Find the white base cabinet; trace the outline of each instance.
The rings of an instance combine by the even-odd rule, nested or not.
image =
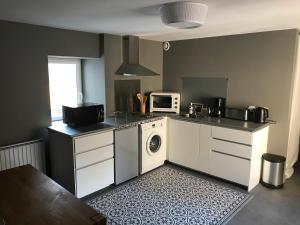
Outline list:
[[[80,198],[97,191],[102,189],[108,186],[114,182],[114,159],[110,159],[103,162],[98,163],[84,168],[76,170],[77,196]]]
[[[237,183],[247,186],[248,186],[249,182],[250,166],[250,160],[246,159],[239,158],[232,155],[228,155],[221,152],[217,152],[213,150],[212,149],[211,156],[211,165],[210,174],[214,176],[218,177]]]
[[[197,165],[198,163],[197,159],[199,158],[199,143],[200,125],[195,123],[191,123],[177,120],[171,120],[168,127],[168,131],[169,149],[170,149],[169,154],[169,161],[187,167],[194,169],[198,169]]]
[[[267,148],[268,132],[269,128],[266,127],[254,132],[245,131],[201,124],[173,119],[169,119],[168,128],[168,160],[176,164],[202,172],[230,181],[243,185],[248,187],[248,192],[252,189],[259,183],[261,168],[261,156],[266,152]]]
[[[80,198],[102,189],[114,183],[114,139],[113,130],[105,131],[96,131],[92,133],[72,137],[56,131],[49,129],[50,158],[51,168],[51,178],[75,195]]]
[[[211,131],[210,126],[189,122],[171,119],[170,118],[168,125],[168,161],[196,170],[202,171],[208,173],[209,171],[210,145],[210,141]]]

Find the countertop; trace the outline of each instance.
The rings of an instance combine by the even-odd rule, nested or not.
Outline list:
[[[166,115],[152,115],[148,114],[146,115],[135,114],[131,115],[125,115],[113,117],[107,117],[103,122],[81,127],[72,127],[68,126],[61,121],[57,121],[52,123],[52,125],[48,128],[49,130],[58,132],[71,137],[74,137],[95,132],[107,131],[117,129],[122,129],[130,127],[136,126],[141,123],[154,121],[162,118]]]
[[[174,119],[197,123],[202,124],[207,124],[209,125],[222,127],[247,131],[252,132],[258,131],[259,130],[267,126],[269,126],[269,123],[265,123],[261,124],[262,123],[256,123],[248,121],[243,121],[230,119],[226,118],[210,117],[193,118],[182,116],[176,115],[172,115],[174,116],[169,116]]]
[[[57,122],[53,122],[51,126],[48,128],[49,130],[58,132],[64,134],[68,136],[73,137],[79,136],[84,134],[93,133],[99,131],[104,131],[113,130],[115,127],[111,125],[104,123],[98,123],[86,126],[80,127],[72,127],[68,126],[61,121],[55,121]]]
[[[134,114],[132,115],[125,115],[113,117],[110,117],[106,118],[104,122],[115,127],[117,129],[122,129],[130,127],[137,126],[138,124],[155,121],[163,118],[167,115],[163,114],[148,114],[144,115],[138,114]]]
[[[106,118],[104,122],[82,127],[73,128],[68,126],[61,121],[53,122],[52,125],[47,129],[54,131],[62,133],[69,136],[74,137],[85,134],[101,131],[105,131],[117,129],[122,129],[135,126],[142,123],[150,122],[161,119],[167,117],[178,120],[186,121],[196,123],[222,127],[241,130],[252,132],[259,130],[269,125],[267,122],[263,124],[251,122],[235,120],[224,118],[210,117],[192,118],[174,114],[160,113],[155,113],[151,114],[142,115],[136,114],[111,117]]]

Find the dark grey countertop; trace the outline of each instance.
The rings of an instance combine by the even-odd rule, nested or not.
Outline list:
[[[183,116],[179,115],[162,113],[156,113],[152,114],[142,115],[137,114],[131,115],[124,115],[116,117],[110,117],[106,118],[104,122],[82,127],[74,128],[68,126],[61,121],[53,122],[49,129],[53,131],[59,132],[72,137],[95,132],[100,131],[104,131],[118,129],[122,129],[130,127],[136,126],[141,123],[149,122],[161,119],[166,116],[174,119],[196,123],[222,127],[241,130],[252,132],[259,130],[269,125],[268,123],[263,124],[251,122],[235,120],[224,118],[209,117],[193,118]]]
[[[75,128],[68,126],[61,121],[56,121],[58,122],[53,122],[51,126],[48,128],[49,130],[58,132],[66,135],[72,137],[74,137],[85,134],[92,133],[99,131],[104,131],[113,130],[114,128],[114,126],[104,123],[98,123],[86,126],[78,127]]]
[[[153,121],[161,119],[166,115],[159,115],[149,114],[143,115],[135,114],[133,115],[125,115],[117,117],[110,117],[106,118],[104,122],[113,126],[117,129],[121,129],[131,127],[136,126],[141,123],[144,123]]]
[[[171,118],[185,121],[198,123],[201,124],[205,124],[227,128],[242,130],[252,132],[254,132],[263,128],[270,125],[267,123],[262,124],[260,123],[256,123],[248,121],[244,121],[229,119],[225,118],[211,117],[193,118],[182,116],[176,115],[172,115],[174,116],[170,116]]]
[[[112,130],[117,129],[122,129],[134,126],[136,126],[141,123],[146,122],[148,122],[156,120],[163,118],[163,116],[161,115],[145,115],[136,114],[132,115],[124,115],[116,117],[109,117],[104,120],[104,122],[90,125],[87,126],[77,127],[76,128],[68,126],[61,121],[53,122],[51,126],[47,129],[58,132],[66,135],[71,137],[75,137],[81,135],[96,132]]]

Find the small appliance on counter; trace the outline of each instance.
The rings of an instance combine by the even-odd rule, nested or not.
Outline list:
[[[225,118],[233,119],[238,120],[255,122],[258,123],[275,122],[275,121],[268,120],[269,116],[269,112],[268,108],[264,107],[260,107],[250,106],[246,108],[234,108],[226,107],[225,112]]]
[[[158,92],[154,92],[150,94],[150,112],[161,112],[174,113],[179,114],[180,112],[180,94],[178,93],[170,93]]]
[[[191,102],[189,108],[189,117],[193,117],[197,118],[201,116],[202,116],[202,114],[203,104],[199,103],[195,103]]]
[[[213,106],[211,107],[209,107],[209,116],[216,117],[225,117],[225,113],[226,99],[221,97],[218,97],[214,99],[215,102]]]
[[[265,107],[257,107],[255,110],[254,122],[262,123],[266,123],[268,118],[269,118],[269,109]]]
[[[225,110],[225,118],[233,119],[237,120],[248,121],[248,109],[244,108],[234,108],[226,107]]]
[[[247,108],[248,114],[248,119],[246,120],[258,123],[274,122],[276,121],[268,120],[269,116],[269,109],[265,107],[260,107],[250,106]]]
[[[63,105],[62,107],[63,117],[63,123],[67,124],[68,126],[75,127],[83,126],[92,124],[105,121],[104,120],[104,108],[103,104],[87,103],[82,103],[84,104],[79,104],[71,106],[67,106]]]

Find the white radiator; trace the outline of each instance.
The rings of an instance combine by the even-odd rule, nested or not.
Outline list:
[[[45,144],[43,140],[39,139],[38,140],[34,140],[7,146],[0,147],[0,171],[20,166],[28,164],[43,172],[45,172],[45,167],[44,163],[45,155]]]

